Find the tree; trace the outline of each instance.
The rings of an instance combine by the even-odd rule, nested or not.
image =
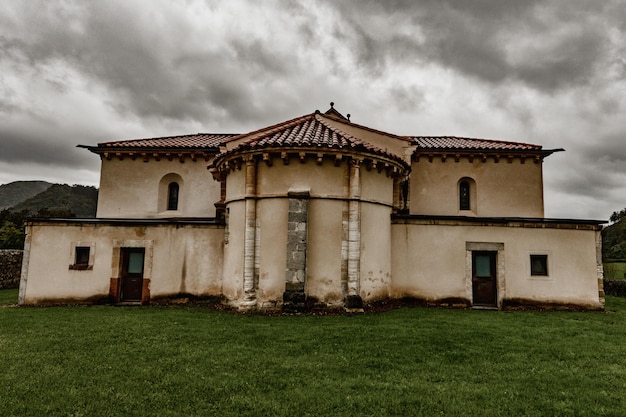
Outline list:
[[[626,208],[625,208],[618,212],[616,211],[612,213],[609,219],[611,223],[616,223],[620,221],[625,218],[626,218]]]
[[[23,247],[25,234],[24,233],[23,228],[19,228],[13,223],[9,221],[4,221],[0,229],[0,249],[22,249]]]

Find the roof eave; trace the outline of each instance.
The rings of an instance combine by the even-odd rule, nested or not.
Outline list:
[[[195,153],[200,152],[215,153],[219,153],[220,151],[219,147],[144,147],[107,147],[83,145],[77,145],[77,147],[86,149],[93,153],[102,154],[106,152],[118,153],[140,153],[144,152],[161,153]]]
[[[470,148],[432,148],[416,147],[414,153],[415,154],[438,154],[445,153],[450,154],[454,153],[467,154],[480,154],[484,153],[493,154],[516,154],[537,155],[548,156],[554,153],[566,151],[562,148],[552,149],[492,149]]]

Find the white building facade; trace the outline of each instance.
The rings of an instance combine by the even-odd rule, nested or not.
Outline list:
[[[20,304],[47,304],[75,302],[148,303],[161,299],[219,296],[223,302],[240,309],[300,311],[316,308],[344,308],[355,311],[379,302],[412,297],[427,304],[501,309],[520,306],[567,307],[597,310],[604,307],[600,235],[601,221],[544,219],[542,163],[554,151],[523,143],[452,137],[399,136],[352,123],[332,107],[325,113],[315,112],[242,135],[205,134],[111,142],[85,147],[102,158],[97,219],[54,219],[28,222],[20,294]]]

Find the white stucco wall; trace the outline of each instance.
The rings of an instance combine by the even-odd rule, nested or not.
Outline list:
[[[542,304],[573,304],[590,308],[600,308],[601,304],[598,289],[598,268],[596,254],[596,230],[578,230],[574,227],[525,227],[521,226],[456,224],[440,222],[414,222],[414,224],[392,224],[393,247],[392,253],[393,297],[411,296],[432,301],[454,298],[466,299],[471,302],[471,285],[468,281],[466,242],[500,243],[504,245],[503,255],[504,281],[499,283],[498,300],[500,304],[523,302]],[[530,269],[530,254],[548,254],[549,276],[531,276]]]
[[[309,227],[307,261],[307,284],[306,291],[308,295],[316,298],[321,301],[331,305],[341,304],[345,296],[345,276],[342,276],[342,246],[343,230],[342,221],[345,204],[343,201],[315,199],[309,202]]]
[[[522,217],[539,218],[544,217],[542,165],[528,158],[523,164],[519,158],[514,158],[510,164],[506,158],[501,158],[497,164],[490,156],[485,163],[479,157],[470,162],[465,156],[456,163],[453,158],[447,158],[445,163],[439,158],[434,158],[430,163],[427,157],[421,157],[418,162],[413,162],[410,180],[410,213],[424,215],[472,216],[485,217]],[[463,178],[471,178],[475,183],[475,211],[459,210],[459,181]]]
[[[260,160],[256,162],[256,185],[255,189],[257,250],[255,262],[258,266],[258,284],[256,299],[259,306],[280,303],[285,289],[288,228],[289,192],[308,191],[306,272],[306,295],[329,305],[340,305],[346,297],[347,287],[347,240],[348,209],[350,202],[350,161],[344,160],[337,165],[332,157],[324,158],[321,163],[310,156],[303,163],[295,157],[287,164],[275,156],[271,166]],[[361,238],[359,249],[363,252],[359,263],[362,279],[359,294],[366,300],[382,298],[388,295],[391,275],[390,253],[391,249],[390,218],[393,195],[393,178],[374,168],[369,170],[362,164],[358,177],[359,209],[362,217],[360,234]],[[229,237],[225,250],[225,294],[235,305],[242,295],[241,289],[244,259],[245,189],[245,168],[242,162],[242,169],[231,170],[227,177],[227,203],[229,223],[228,231]]]
[[[115,158],[102,160],[100,185],[97,212],[98,218],[147,218],[180,217],[214,217],[216,212],[214,204],[220,200],[220,183],[214,180],[207,168],[207,163],[201,158],[193,161],[187,157],[182,164],[177,157],[170,161],[166,157],[158,161],[151,159],[145,163],[140,157],[134,160],[127,156],[122,160]],[[160,180],[169,175],[181,178],[180,184],[178,211],[166,211],[167,185]]]
[[[201,296],[211,295],[218,296],[222,294],[223,227],[212,225],[143,225],[129,226],[109,224],[81,223],[36,223],[28,227],[29,237],[29,254],[26,274],[23,278],[23,303],[28,304],[63,301],[78,301],[108,296],[111,279],[119,268],[119,258],[114,255],[114,247],[122,242],[121,246],[151,247],[151,258],[146,253],[146,263],[150,261],[150,298],[168,296],[184,293]],[[74,261],[73,243],[92,247],[93,270],[73,270],[68,267]]]

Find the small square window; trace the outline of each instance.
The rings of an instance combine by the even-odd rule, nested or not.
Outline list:
[[[74,270],[93,270],[92,259],[92,246],[86,246],[76,245],[73,249],[72,257],[70,260],[70,264],[69,269]]]
[[[532,276],[548,276],[548,255],[530,255],[530,268]]]
[[[78,245],[75,249],[75,260],[74,264],[77,265],[88,265],[89,263],[90,247],[78,247]]]

